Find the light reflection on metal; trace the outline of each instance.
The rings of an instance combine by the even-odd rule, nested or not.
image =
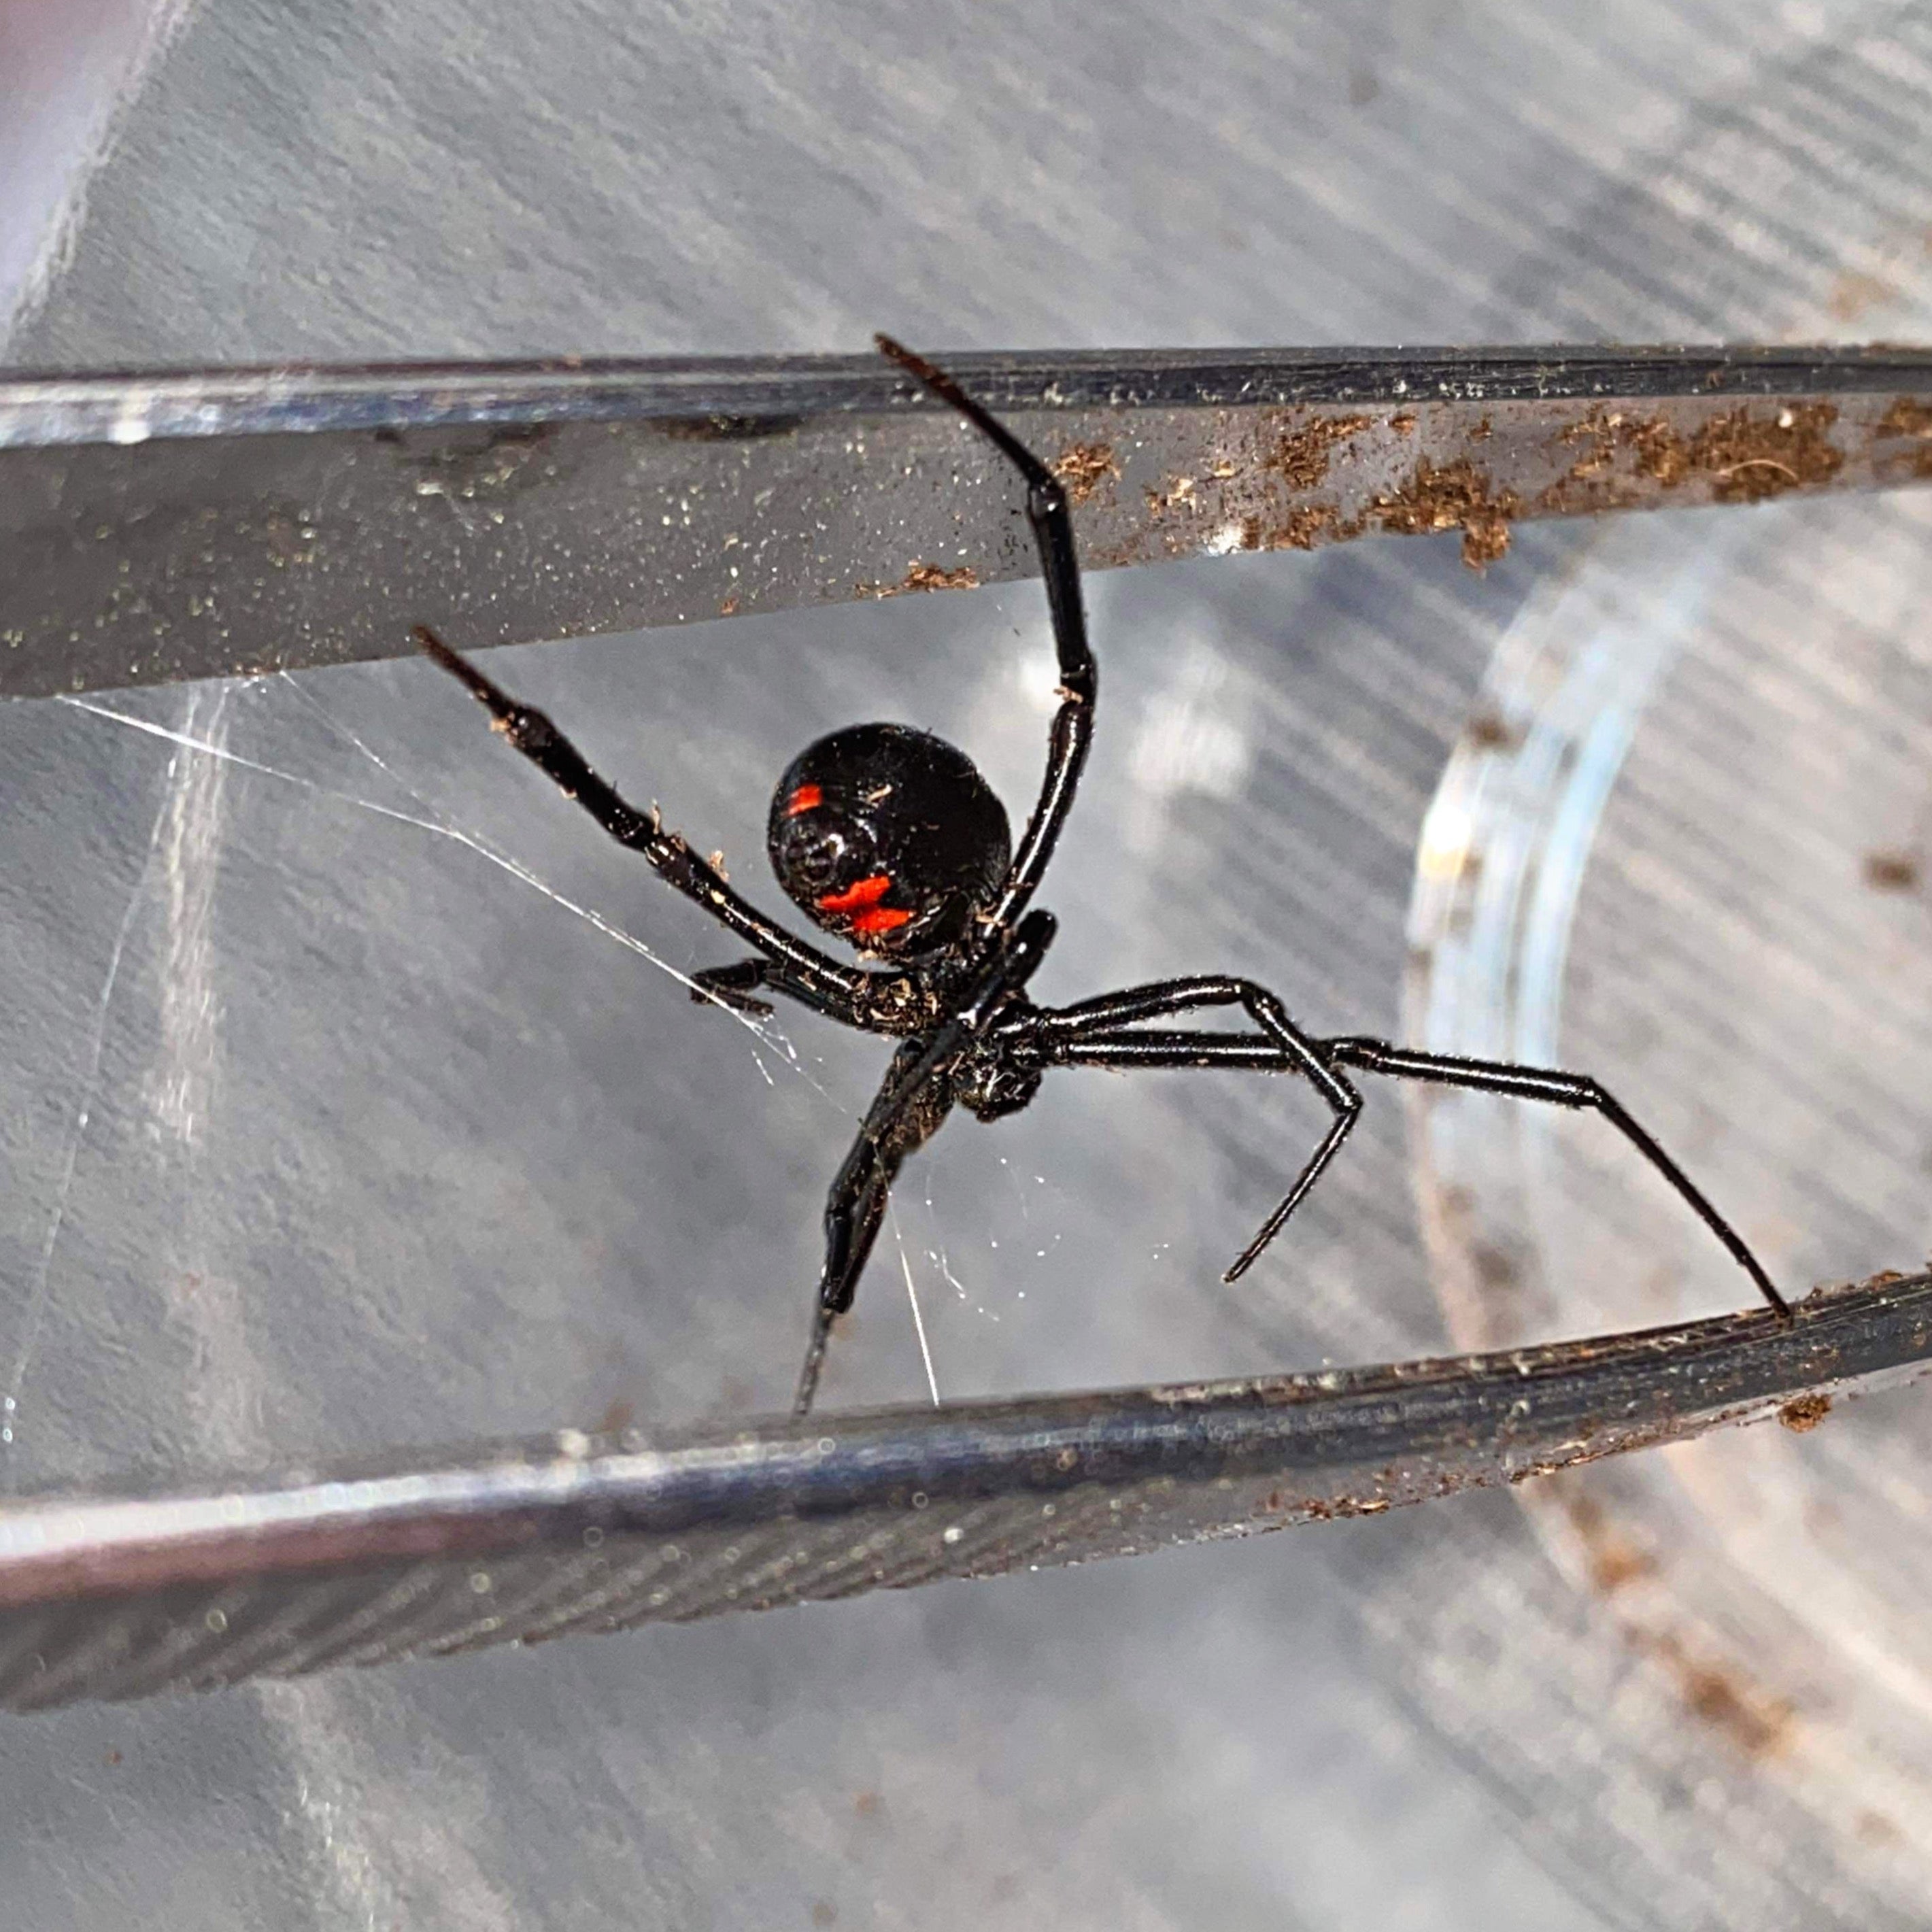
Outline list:
[[[1932,1275],[1820,1291],[1788,1325],[1762,1311],[1642,1333],[1472,1358],[1189,1386],[919,1408],[600,1438],[579,1432],[291,1476],[182,1486],[172,1494],[48,1498],[0,1508],[0,1703],[26,1710],[83,1699],[118,1699],[746,1610],[1092,1559],[1385,1509],[1777,1414],[1809,1429],[1849,1385],[1932,1358]]]

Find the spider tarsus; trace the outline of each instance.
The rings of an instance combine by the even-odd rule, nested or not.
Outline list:
[[[800,1377],[792,1412],[794,1419],[801,1419],[808,1414],[814,1400],[825,1358],[834,1312],[820,1304],[814,1310],[813,1332]]]
[[[949,400],[960,392],[952,380],[928,361],[884,332],[874,332],[874,340],[878,350]]]
[[[435,662],[460,680],[491,714],[490,729],[508,740],[519,752],[541,748],[554,742],[558,734],[546,716],[519,703],[424,625],[418,624],[412,632],[420,648]]]
[[[958,412],[999,448],[1021,471],[1028,484],[1030,505],[1040,505],[1042,490],[1049,494],[1044,508],[1049,514],[1055,504],[1064,508],[1064,492],[1039,458],[982,405],[967,394],[950,374],[890,337],[878,332],[873,339],[880,352],[906,370]]]

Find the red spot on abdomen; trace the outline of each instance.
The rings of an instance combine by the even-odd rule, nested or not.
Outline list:
[[[784,815],[788,818],[800,815],[820,806],[823,802],[822,788],[816,784],[806,784],[796,788],[788,800],[784,808]]]
[[[892,931],[909,922],[914,915],[909,910],[879,907],[859,914],[852,922],[854,932],[868,938]]]
[[[892,882],[889,874],[877,874],[859,880],[843,892],[820,896],[815,902],[820,910],[836,914],[859,913],[866,908],[874,908],[891,888]],[[892,916],[892,923],[903,922],[898,916]],[[880,915],[873,913],[866,916],[875,917]]]

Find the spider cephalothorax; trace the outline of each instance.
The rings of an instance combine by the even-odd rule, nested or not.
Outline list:
[[[1362,1102],[1344,1069],[1456,1085],[1599,1112],[1618,1128],[1710,1228],[1778,1310],[1790,1310],[1748,1247],[1657,1143],[1594,1079],[1550,1070],[1406,1051],[1370,1037],[1310,1038],[1264,986],[1225,974],[1172,979],[1054,1008],[1035,1006],[1027,989],[1054,936],[1052,915],[1028,904],[1043,878],[1077,789],[1092,734],[1098,676],[1085,632],[1072,526],[1065,490],[1043,463],[944,371],[881,336],[879,347],[989,440],[1022,476],[1051,609],[1060,688],[1042,787],[1016,851],[1001,804],[964,754],[929,734],[898,724],[857,725],[821,740],[795,760],[778,784],[768,824],[770,856],[784,890],[814,922],[886,966],[868,970],[838,960],[766,918],[679,835],[623,800],[542,713],[518,702],[422,627],[418,640],[489,710],[496,728],[609,831],[757,953],[692,976],[693,996],[752,1013],[772,1010],[760,992],[781,994],[844,1024],[900,1042],[826,1201],[824,1256],[813,1330],[795,1404],[801,1415],[811,1405],[832,1320],[850,1306],[901,1164],[960,1106],[989,1121],[1023,1108],[1051,1068],[1220,1068],[1297,1074],[1330,1108],[1329,1129],[1226,1279],[1244,1273],[1313,1187],[1353,1126]],[[1181,1016],[1237,1008],[1249,1030],[1175,1029]]]
[[[814,922],[869,954],[910,958],[958,946],[974,917],[995,900],[1011,863],[1011,836],[1004,807],[964,754],[935,736],[902,724],[874,724],[850,727],[820,739],[794,760],[778,783],[769,815],[768,845],[773,868],[788,895]]]

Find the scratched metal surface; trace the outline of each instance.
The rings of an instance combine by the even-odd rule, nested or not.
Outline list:
[[[82,1700],[120,1700],[632,1628],[1127,1556],[1440,1498],[1471,1486],[1514,1482],[1774,1414],[1804,1432],[1868,1378],[1922,1366],[1932,1354],[1932,1275],[1821,1292],[1788,1324],[1763,1312],[1661,1330],[1477,1358],[1190,1387],[709,1427],[656,1440],[637,1429],[600,1439],[580,1432],[270,1480],[256,1477],[176,1496],[52,1498],[0,1510],[0,1705],[32,1711]]]
[[[983,442],[873,357],[20,379],[0,383],[0,538],[10,562],[0,595],[0,697],[323,666],[400,653],[424,612],[472,646],[608,632],[1013,580],[1036,567],[1012,476]],[[1562,350],[1298,352],[956,357],[956,372],[1069,477],[1089,570],[1198,556],[1312,548],[1365,535],[1457,532],[1470,563],[1496,562],[1519,521],[1541,517],[1904,487],[1932,477],[1932,356],[1905,350]]]
[[[998,1582],[877,1593],[782,1615],[9,1720],[0,1736],[10,1910],[35,1926],[1396,1924],[1412,1928],[1912,1925],[1926,1886],[1916,1689],[1887,1699],[1924,1619],[1911,1390],[1841,1405],[1809,1432],[1720,1431],[1696,1444],[1389,1515]],[[880,326],[933,345],[1924,339],[1925,30],[1910,9],[734,10],[728,56],[716,15],[562,4],[529,19],[489,5],[338,9],[326,22],[238,0],[202,10],[95,181],[70,271],[8,352],[17,368],[851,350]],[[434,682],[400,664],[114,698],[113,706],[229,754],[190,752],[64,706],[4,708],[9,791],[1,1227],[10,1378],[24,1360],[6,1479],[21,1491],[330,1466],[382,1444],[592,1432],[628,1403],[655,1430],[782,1403],[800,1340],[818,1195],[854,1106],[877,1068],[842,1042],[795,1030],[820,1096],[764,1043],[696,1025],[682,992],[456,840],[394,818],[433,814],[512,855],[676,964],[710,964],[704,943],[480,748]],[[1674,608],[1702,563],[1722,622],[1684,625],[1682,664],[1631,753],[1642,807],[1588,872],[1565,981],[1565,1043],[1628,1066],[1658,1126],[1711,1162],[1797,1279],[1913,1267],[1924,1250],[1909,969],[1924,902],[1863,884],[1864,851],[1907,848],[1922,494],[1622,520],[1618,579]],[[1600,540],[1580,524],[1528,526],[1478,580],[1452,536],[1105,574],[1094,596],[1109,724],[1054,898],[1070,994],[1169,968],[1238,964],[1280,986],[1314,1023],[1396,1027],[1419,831],[1499,638]],[[944,1142],[902,1211],[943,1393],[1103,1387],[1437,1354],[1454,1346],[1426,1255],[1401,1114],[1382,1095],[1292,1258],[1250,1298],[1214,1289],[1230,1232],[1250,1220],[1309,1124],[1286,1096],[1234,1085],[1075,1084],[1008,1132]],[[783,760],[815,728],[896,715],[961,738],[1006,790],[1035,776],[1042,715],[1025,680],[1044,661],[1028,587],[904,598],[513,654],[500,662],[592,738],[600,757],[754,870],[758,804]],[[1594,1256],[1573,1256],[1558,1324],[1496,1290],[1514,1340],[1714,1312],[1735,1302],[1720,1257],[1672,1256],[1675,1223],[1592,1142],[1573,1150],[1654,1265],[1611,1297]],[[917,1402],[926,1387],[902,1279],[863,1306],[838,1370],[840,1406]],[[1709,1110],[1674,1070],[1750,1073]],[[1672,772],[1721,776],[1684,831]],[[1860,1039],[1865,990],[1882,976],[1881,1051]],[[1848,991],[1792,1030],[1828,967]],[[1727,739],[1726,692],[1750,697],[1752,736]],[[1878,1633],[1856,1696],[1846,1632]]]

